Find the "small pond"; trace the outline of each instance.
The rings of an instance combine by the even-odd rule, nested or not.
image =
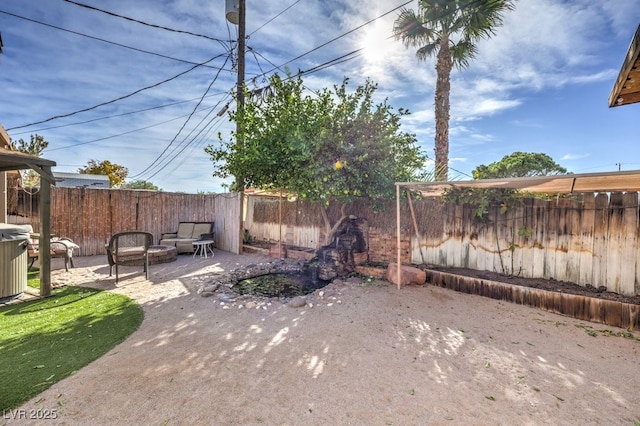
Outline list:
[[[330,282],[313,277],[309,274],[301,273],[276,273],[244,279],[233,285],[232,290],[238,294],[265,297],[294,297],[309,294],[318,289],[326,286]]]

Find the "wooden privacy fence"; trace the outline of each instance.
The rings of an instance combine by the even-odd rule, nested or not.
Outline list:
[[[72,239],[80,246],[79,255],[86,256],[106,253],[104,245],[113,234],[124,231],[139,230],[150,232],[154,237],[154,243],[158,242],[162,233],[175,232],[180,221],[206,221],[215,222],[215,245],[219,249],[235,253],[239,253],[240,207],[240,198],[238,193],[218,194],[190,194],[114,189],[68,188],[51,188],[51,215],[52,233],[57,236],[64,236]],[[30,195],[26,194],[24,205],[29,207],[19,207],[19,213],[26,214],[36,206],[34,213],[27,219],[27,223],[31,223],[35,231],[39,229],[37,212],[38,194]]]
[[[251,237],[260,241],[274,242],[281,241],[287,245],[311,249],[317,249],[326,243],[326,232],[319,205],[303,201],[299,199],[293,202],[285,201],[281,202],[276,196],[248,195],[246,203],[246,209],[245,228]],[[347,213],[367,219],[369,240],[369,260],[373,262],[395,262],[397,257],[396,242],[396,236],[395,203],[391,202],[374,209],[362,202],[356,202],[349,206]],[[401,246],[403,263],[411,262],[409,228],[403,228]],[[340,205],[333,205],[328,211],[328,215],[333,225],[340,217]],[[278,221],[282,216],[282,223]]]
[[[597,287],[604,286],[609,291],[627,295],[640,295],[640,264],[638,214],[638,193],[590,193],[549,201],[534,199],[527,199],[522,206],[501,213],[500,206],[494,206],[489,212],[489,222],[481,223],[473,218],[475,206],[446,204],[443,208],[441,234],[414,238],[412,242],[413,253],[412,261],[438,265],[495,271],[509,275],[552,279]]]
[[[502,213],[499,205],[491,208],[486,223],[474,219],[475,206],[444,203],[439,199],[429,198],[413,201],[416,230],[406,200],[401,205],[401,240],[402,262],[450,267],[463,267],[531,278],[545,278],[598,287],[603,286],[609,291],[627,295],[640,295],[640,249],[638,193],[589,193],[551,200],[527,199],[522,205]],[[317,213],[318,205],[298,201],[283,204],[283,242],[301,247],[316,248],[323,237],[322,224]],[[370,230],[369,259],[373,261],[396,261],[395,203],[391,202],[374,211],[358,206],[349,212],[369,220]],[[276,241],[280,233],[277,211],[277,200],[261,197],[249,197],[246,226],[253,238]],[[335,210],[330,216],[333,221],[337,218]]]
[[[626,295],[640,295],[640,248],[638,192],[624,193],[591,193],[553,200],[528,199],[520,206],[501,213],[499,205],[491,208],[486,222],[479,222],[474,217],[475,206],[447,204],[435,199],[414,200],[414,212],[412,216],[405,201],[401,210],[401,246],[403,262],[494,271],[510,275],[552,279],[605,288],[610,291]],[[53,187],[51,194],[52,231],[55,235],[69,237],[80,245],[80,255],[105,254],[104,244],[113,233],[131,230],[144,230],[153,234],[156,243],[162,233],[175,231],[179,221],[215,221],[216,247],[238,254],[240,241],[240,198],[238,194],[189,194],[143,191]],[[316,249],[325,236],[317,205],[299,201],[282,203],[283,231],[278,224],[278,200],[261,197],[250,197],[247,203],[246,226],[251,235],[260,239],[277,241],[281,231],[286,244]],[[362,205],[356,205],[348,212],[367,219],[370,227],[370,259],[374,261],[394,260],[396,251],[395,202],[390,202],[374,210]],[[37,194],[27,195],[28,201],[19,202],[18,214],[37,231]],[[334,222],[339,216],[338,208],[329,211],[329,216]],[[415,232],[412,217],[418,227]]]

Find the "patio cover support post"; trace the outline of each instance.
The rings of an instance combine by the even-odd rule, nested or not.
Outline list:
[[[404,192],[406,193],[412,221],[415,235],[423,264],[426,264],[423,252],[420,246],[420,233],[412,201],[410,189],[409,191],[408,189]]]
[[[6,172],[2,171],[0,174],[0,223],[8,223],[7,206],[7,183]]]
[[[401,240],[400,231],[401,233],[400,224],[400,185],[396,183],[396,206],[397,228],[397,273],[396,277],[397,281],[397,288],[400,289],[401,285],[401,245],[400,247]]]
[[[44,166],[42,168],[45,174],[41,174],[40,185],[40,227],[39,248],[50,247],[51,231],[51,181],[45,177],[52,176],[51,167]],[[39,252],[40,274],[40,297],[47,297],[51,295],[51,258],[49,250],[41,250]]]

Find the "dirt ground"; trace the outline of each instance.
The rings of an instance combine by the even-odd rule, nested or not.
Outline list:
[[[259,255],[234,255],[217,251],[214,258],[204,259],[181,255],[177,262],[150,266],[150,279],[145,281],[138,268],[124,268],[118,286],[109,276],[104,257],[76,258],[76,268],[67,272],[53,260],[54,282],[102,288],[129,295],[142,305],[146,316],[140,328],[106,355],[21,406],[27,420],[3,419],[6,424],[110,425],[115,424],[178,425],[448,425],[631,424],[640,420],[640,341],[608,334],[601,330],[622,331],[526,307],[430,286],[409,286],[399,289],[385,281],[333,284],[309,297],[306,307],[293,308],[276,300],[245,299],[231,303],[197,294],[197,289],[216,273],[269,259]],[[48,413],[50,420],[30,419]]]

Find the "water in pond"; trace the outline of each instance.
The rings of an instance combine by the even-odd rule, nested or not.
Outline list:
[[[313,277],[309,274],[297,273],[281,273],[260,276],[247,279],[240,281],[232,287],[232,290],[239,294],[266,297],[293,297],[308,294],[327,285],[329,281],[319,280],[317,276]]]

